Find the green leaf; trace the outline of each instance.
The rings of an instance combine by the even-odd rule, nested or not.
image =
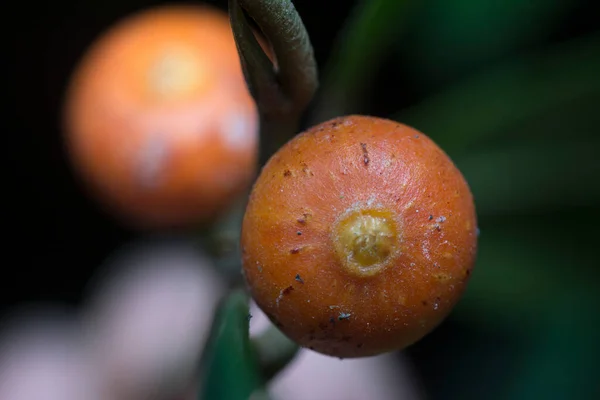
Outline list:
[[[454,319],[493,326],[502,330],[509,326],[512,331],[527,334],[533,329],[556,315],[557,311],[555,306],[559,300],[567,298],[586,298],[597,291],[596,281],[600,278],[600,271],[584,273],[581,263],[589,262],[588,257],[575,250],[570,253],[560,246],[575,246],[560,235],[569,235],[559,227],[550,230],[546,227],[529,226],[525,220],[519,225],[501,227],[497,225],[482,230],[480,238],[476,265],[473,270],[471,279],[463,296],[452,315]]]
[[[224,301],[217,311],[213,325],[213,329],[203,356],[201,368],[202,369],[201,388],[199,400],[248,400],[254,392],[263,388],[264,384],[261,374],[258,357],[249,338],[249,315],[248,298],[243,290],[238,290],[231,293]]]
[[[512,377],[500,391],[503,399],[525,400],[534,398],[547,399],[591,399],[600,397],[600,387],[597,382],[597,356],[600,351],[598,339],[600,332],[600,320],[598,310],[598,297],[590,292],[576,295],[557,295],[553,302],[549,302],[545,305],[553,311],[538,326],[536,335],[529,345],[527,356],[521,361]]]
[[[600,146],[600,140],[594,138],[585,140],[543,141],[528,140],[493,148],[456,159],[456,165],[463,173],[473,192],[476,208],[479,216],[510,214],[517,212],[541,212],[560,207],[587,206],[597,204],[600,200],[600,187],[597,183],[600,175],[600,159],[597,154],[597,150]]]
[[[470,73],[487,64],[543,41],[552,33],[554,29],[577,5],[578,1],[568,0],[452,0],[425,0],[412,21],[408,37],[401,44],[401,55],[403,60],[407,60],[405,67],[410,71],[412,79],[418,81],[418,86],[425,89],[433,88]]]
[[[328,62],[322,82],[322,88],[319,99],[311,125],[342,115],[355,112],[359,109],[363,91],[367,88],[375,71],[389,54],[389,49],[399,38],[404,27],[404,23],[412,14],[411,12],[418,0],[361,0],[352,11],[337,39],[334,47],[334,52]]]
[[[565,43],[542,53],[500,66],[463,82],[427,99],[422,103],[395,115],[394,119],[413,126],[431,137],[452,156],[459,155],[466,152],[469,146],[478,141],[509,134],[516,128],[534,119],[544,119],[557,113],[566,114],[568,108],[578,101],[600,94],[600,36],[596,35]],[[531,131],[523,137],[531,137]]]

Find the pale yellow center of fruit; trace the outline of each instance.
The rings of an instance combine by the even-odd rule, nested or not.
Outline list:
[[[353,210],[339,220],[334,229],[334,241],[336,245],[336,252],[344,267],[353,274],[361,276],[371,276],[377,273],[388,264],[393,254],[397,251],[399,242],[398,231],[392,213],[386,210],[376,209],[368,209],[364,210]]]
[[[207,66],[194,56],[184,49],[171,48],[160,55],[155,61],[148,74],[148,89],[152,95],[161,99],[166,100],[184,97],[192,93],[206,90],[210,83],[210,74]]]

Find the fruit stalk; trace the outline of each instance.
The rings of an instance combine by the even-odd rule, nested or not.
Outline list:
[[[229,0],[230,20],[242,66],[248,87],[257,104],[261,117],[261,164],[264,164],[271,154],[290,138],[297,133],[301,116],[312,99],[318,85],[317,67],[309,37],[300,17],[291,1],[261,0]],[[255,21],[269,42],[274,58],[273,62],[263,50],[249,25],[246,14]]]

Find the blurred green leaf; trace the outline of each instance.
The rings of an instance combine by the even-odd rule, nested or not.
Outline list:
[[[354,7],[338,37],[334,46],[334,52],[328,61],[322,81],[322,87],[319,99],[311,125],[342,115],[358,111],[363,92],[372,79],[374,72],[389,54],[389,49],[399,37],[404,27],[404,23],[412,14],[415,4],[423,0],[362,0]]]
[[[598,338],[600,334],[600,315],[597,310],[598,302],[597,296],[584,293],[562,295],[558,293],[553,301],[546,305],[553,310],[540,325],[535,336],[529,345],[527,354],[500,393],[503,399],[525,400],[534,398],[547,399],[592,399],[600,397],[600,386],[597,382],[597,356],[600,352]]]
[[[238,290],[231,293],[224,301],[217,311],[212,327],[212,331],[203,357],[202,364],[201,390],[199,400],[248,400],[252,393],[263,388],[264,382],[261,376],[258,357],[249,339],[249,315],[248,298],[243,290]]]
[[[600,93],[600,36],[596,35],[560,45],[542,54],[535,55],[488,71],[428,99],[422,103],[397,114],[394,119],[413,126],[429,135],[452,156],[464,153],[469,145],[493,136],[503,136],[532,119],[545,119],[549,114],[560,113],[564,115],[572,110],[575,102]],[[597,117],[597,112],[591,112],[590,116]]]
[[[600,202],[600,186],[597,182],[600,175],[600,159],[597,154],[600,147],[600,137],[584,140],[546,141],[525,140],[495,147],[456,159],[456,165],[463,173],[473,192],[476,208],[479,216],[534,211],[539,212],[558,207],[588,206]]]
[[[406,68],[411,71],[411,78],[418,81],[421,87],[430,88],[444,84],[462,75],[469,74],[491,61],[495,61],[516,51],[541,42],[549,36],[560,21],[579,3],[575,0],[452,0],[425,0],[415,16],[406,39],[401,44],[402,59],[406,61]]]
[[[573,246],[570,242],[562,240],[569,232],[563,232],[558,220],[556,229],[550,229],[546,226],[527,226],[529,220],[525,220],[519,225],[510,225],[503,227],[496,225],[482,231],[479,243],[477,263],[465,293],[452,315],[454,319],[495,326],[499,329],[504,329],[508,326],[515,332],[526,333],[550,318],[560,317],[556,307],[558,299],[573,298],[588,299],[593,294],[597,301],[584,303],[586,307],[594,307],[598,305],[596,296],[597,288],[596,282],[600,277],[600,270],[587,271],[578,264],[587,262],[586,255],[580,255],[581,250],[566,251],[565,246]]]

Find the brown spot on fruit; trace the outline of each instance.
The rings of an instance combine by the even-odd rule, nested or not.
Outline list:
[[[360,143],[361,149],[362,147],[363,157],[363,161],[365,166],[368,166],[369,162],[370,161],[366,143]]]
[[[261,309],[270,310],[285,327],[282,332],[305,347],[312,330],[317,338],[309,343],[315,351],[337,357],[364,357],[403,348],[417,341],[437,326],[450,312],[465,289],[466,279],[454,279],[464,275],[474,264],[477,246],[475,208],[467,183],[447,155],[426,136],[409,127],[390,120],[361,116],[348,116],[324,123],[298,135],[284,146],[266,164],[253,189],[243,221],[241,242],[246,279],[253,298]],[[276,303],[280,288],[289,286],[290,276],[310,277],[310,283]],[[309,180],[303,173],[284,178],[285,168],[306,162],[313,174]],[[364,158],[357,162],[357,148],[362,149],[361,143],[368,143],[369,168],[365,168]],[[257,261],[265,267],[262,276],[252,267]],[[303,226],[301,235],[290,235],[288,230],[297,228]],[[289,250],[302,248],[298,256],[290,257]],[[335,129],[336,140],[327,140]],[[352,315],[340,320],[340,313]],[[394,155],[397,162],[389,163]],[[419,134],[419,140],[410,140]]]

